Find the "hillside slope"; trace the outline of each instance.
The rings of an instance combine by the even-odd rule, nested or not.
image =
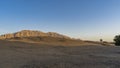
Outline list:
[[[7,34],[5,34],[0,36],[0,39],[7,39],[19,37],[50,37],[61,38],[70,39],[70,37],[57,33],[53,32],[47,32],[47,33],[39,31],[27,30],[23,30],[15,33]]]
[[[52,46],[44,45],[32,43],[17,42],[11,41],[0,40],[0,68],[119,68],[120,66],[120,48],[118,47],[108,46],[110,47],[102,46],[92,46],[94,45],[88,46]]]
[[[36,43],[50,45],[56,45],[54,46],[58,45],[57,46],[61,45],[68,46],[72,46],[87,45],[96,45],[96,43],[86,42],[81,40],[75,39],[73,39],[69,37],[58,33],[52,32],[47,32],[47,33],[39,31],[27,30],[21,30],[23,31],[16,32],[14,33],[1,35],[0,38],[1,40],[14,41],[24,42],[31,43]]]

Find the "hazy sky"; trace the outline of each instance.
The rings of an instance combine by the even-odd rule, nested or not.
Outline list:
[[[101,38],[108,41],[112,41],[113,37],[118,34],[120,34],[120,0],[0,0],[0,34],[8,33],[11,32],[15,32],[21,30],[27,29],[45,31],[45,32],[49,31],[58,32],[72,37],[84,39],[93,40],[98,40]]]

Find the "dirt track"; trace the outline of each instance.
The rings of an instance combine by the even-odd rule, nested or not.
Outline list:
[[[86,46],[53,46],[41,45],[37,44],[33,44],[17,42],[10,42],[0,41],[0,68],[120,68],[120,47],[108,46],[99,46],[101,45],[95,46],[90,45]]]

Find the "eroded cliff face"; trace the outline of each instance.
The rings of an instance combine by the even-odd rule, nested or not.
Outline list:
[[[4,34],[6,35],[2,35],[1,34],[0,39],[4,39],[13,38],[14,36],[14,34]]]
[[[47,36],[51,37],[64,38],[69,39],[71,38],[64,35],[59,34],[54,32],[49,32],[47,33],[39,31],[26,30],[22,30],[22,31],[10,34],[5,34],[0,36],[0,39],[8,39],[18,37],[42,37]]]
[[[47,36],[46,33],[38,31],[32,31],[28,30],[24,30],[19,32],[14,33],[14,36],[17,37],[24,37],[37,36]]]

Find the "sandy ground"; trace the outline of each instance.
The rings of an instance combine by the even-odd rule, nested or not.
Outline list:
[[[0,68],[120,68],[120,47],[110,46],[103,46],[99,45],[95,46],[96,45],[80,46],[56,46],[46,45],[34,44],[26,43],[16,42],[12,42],[0,41]]]

